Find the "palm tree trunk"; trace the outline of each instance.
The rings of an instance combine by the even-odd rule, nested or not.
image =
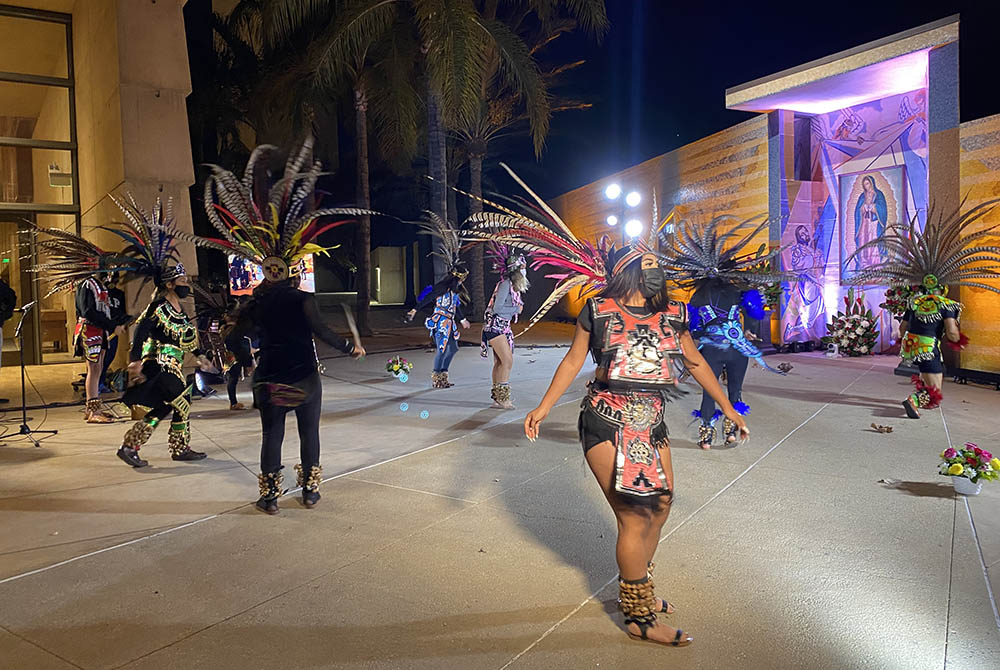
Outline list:
[[[356,285],[357,295],[356,309],[357,313],[357,324],[360,335],[371,336],[369,322],[371,259],[371,240],[370,217],[364,216],[359,218],[359,223],[356,243],[357,247],[358,269]],[[356,165],[357,169],[356,200],[359,208],[369,209],[371,205],[369,182],[369,172],[367,126],[367,98],[363,86],[359,83],[355,90],[356,134]]]
[[[428,77],[428,95],[427,100],[428,122],[428,151],[429,171],[432,178],[430,193],[430,210],[443,220],[448,222],[447,193],[447,169],[446,138],[443,121],[440,96]],[[440,258],[434,255],[434,276],[435,282],[442,280],[449,269]],[[435,251],[440,251],[439,244],[435,243]]]
[[[485,301],[484,252],[481,244],[474,244],[469,253],[469,290],[473,303],[473,314],[477,320],[481,318],[485,311]],[[483,209],[482,203],[479,199],[482,194],[482,163],[484,156],[480,151],[470,151],[469,156],[470,184],[470,192],[474,197],[469,200],[469,214],[481,213]]]

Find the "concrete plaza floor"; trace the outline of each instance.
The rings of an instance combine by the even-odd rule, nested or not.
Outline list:
[[[542,428],[541,440],[529,444],[520,428],[525,411],[538,402],[565,348],[518,348],[513,387],[519,410],[487,410],[489,366],[473,348],[462,348],[452,368],[453,389],[429,390],[430,352],[406,351],[418,367],[406,385],[383,373],[385,355],[327,361],[323,421],[324,500],[310,511],[289,494],[276,518],[254,511],[260,426],[254,412],[232,413],[220,397],[196,402],[193,417],[194,444],[210,455],[200,463],[174,463],[167,458],[165,430],[143,451],[151,467],[133,471],[113,456],[126,425],[86,426],[76,407],[48,410],[44,426],[61,430],[39,448],[8,439],[0,454],[0,667],[13,669],[118,668],[412,668],[502,670],[581,668],[1000,668],[1000,634],[991,592],[1000,592],[1000,483],[972,499],[954,495],[949,480],[936,474],[937,454],[946,444],[973,441],[997,453],[999,394],[982,387],[947,385],[944,411],[928,412],[920,422],[900,418],[908,381],[891,374],[895,359],[831,360],[812,354],[774,357],[795,366],[786,378],[751,369],[746,387],[753,441],[736,448],[697,449],[687,425],[698,396],[670,405],[677,497],[657,554],[658,589],[678,607],[669,621],[694,635],[695,644],[678,650],[633,642],[623,634],[615,608],[614,521],[583,460],[576,438],[576,413],[589,365]],[[290,420],[285,446],[286,486],[297,458],[297,436]],[[893,426],[891,434],[873,432],[871,422]]]

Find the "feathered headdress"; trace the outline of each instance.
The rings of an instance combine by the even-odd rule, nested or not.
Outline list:
[[[210,165],[212,172],[205,184],[205,208],[209,219],[222,235],[222,240],[181,234],[180,238],[191,241],[198,246],[216,249],[225,253],[238,256],[262,266],[266,280],[280,282],[299,273],[303,259],[310,254],[325,254],[334,247],[321,246],[315,242],[323,232],[353,221],[354,217],[378,214],[373,211],[351,207],[315,209],[319,199],[315,191],[316,182],[321,174],[321,163],[312,159],[313,140],[310,136],[286,161],[282,177],[271,185],[266,163],[279,150],[270,144],[256,147],[249,159],[242,178],[216,165]],[[328,217],[350,217],[329,222]]]
[[[31,267],[31,271],[41,274],[41,281],[52,284],[45,298],[60,291],[74,289],[78,283],[90,277],[123,269],[134,260],[117,252],[108,252],[80,236],[58,228],[32,228],[22,231],[35,238],[35,249],[43,260]]]
[[[1000,223],[973,233],[967,233],[970,227],[992,211],[1000,200],[991,200],[975,207],[963,214],[960,209],[948,215],[941,214],[936,217],[933,205],[928,213],[926,226],[921,231],[916,216],[907,224],[889,226],[884,236],[862,245],[847,259],[848,263],[862,252],[874,248],[883,249],[887,255],[886,260],[862,269],[844,282],[856,285],[886,284],[891,287],[908,287],[923,295],[944,295],[948,286],[962,286],[984,289],[1000,293],[1000,287],[985,284],[981,280],[1000,280],[1000,242],[983,245],[984,241],[997,235]]]
[[[430,254],[443,260],[449,274],[456,277],[462,282],[468,275],[468,271],[463,262],[460,255],[462,246],[459,231],[446,221],[434,213],[429,211],[425,213],[426,219],[417,223],[423,233],[429,235],[435,242],[435,250]]]
[[[527,262],[524,255],[516,252],[516,250],[507,244],[500,244],[493,242],[488,243],[484,256],[491,265],[493,271],[505,278],[520,268],[527,268]]]
[[[545,267],[555,268],[556,272],[545,276],[557,282],[553,290],[530,319],[527,326],[519,335],[524,333],[536,323],[573,288],[580,288],[581,296],[596,292],[605,286],[608,278],[650,250],[642,243],[617,250],[605,235],[597,244],[578,239],[556,213],[543,201],[504,163],[499,163],[526,192],[534,202],[526,201],[528,213],[521,213],[486,199],[482,201],[497,210],[473,214],[466,220],[464,237],[470,241],[491,242],[531,253],[531,268],[536,270]]]
[[[120,237],[126,245],[122,253],[130,258],[130,264],[116,269],[137,277],[141,277],[143,286],[151,280],[158,289],[167,282],[186,274],[185,268],[178,260],[176,242],[178,232],[173,214],[172,200],[168,199],[165,210],[161,200],[157,198],[150,214],[140,207],[131,194],[126,194],[123,200],[110,196],[126,216],[121,228],[102,225],[100,228]]]
[[[122,200],[109,196],[123,211],[126,221],[118,226],[98,226],[125,241],[124,249],[117,252],[107,251],[75,233],[53,228],[33,228],[28,231],[36,238],[36,247],[45,258],[44,262],[35,265],[31,270],[43,274],[42,280],[53,283],[48,295],[73,288],[81,281],[89,277],[116,272],[125,274],[127,278],[141,277],[144,283],[152,281],[158,286],[185,273],[184,268],[177,260],[174,238],[176,232],[172,212],[172,204],[168,201],[165,212],[162,202],[158,199],[148,215],[129,193]]]
[[[659,262],[673,281],[683,288],[691,288],[702,281],[714,279],[741,285],[751,286],[777,281],[794,281],[796,276],[779,272],[764,272],[759,269],[766,263],[773,263],[785,248],[776,248],[767,253],[763,245],[754,252],[747,252],[746,248],[758,233],[768,227],[769,221],[759,216],[739,222],[732,215],[715,216],[707,224],[684,220],[674,224],[673,234],[660,236]],[[729,230],[722,232],[725,226],[730,226]]]
[[[200,278],[191,284],[195,297],[195,313],[198,318],[205,318],[221,320],[230,310],[234,303],[231,299],[225,285]]]

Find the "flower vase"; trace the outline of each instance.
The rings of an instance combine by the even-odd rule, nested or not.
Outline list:
[[[981,492],[982,482],[973,483],[969,478],[958,476],[951,476],[952,481],[955,492],[964,495],[977,495]]]

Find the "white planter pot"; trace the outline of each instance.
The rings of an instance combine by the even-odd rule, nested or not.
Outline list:
[[[953,486],[956,492],[963,495],[977,495],[981,492],[982,482],[972,483],[971,480],[965,477],[951,476]]]

